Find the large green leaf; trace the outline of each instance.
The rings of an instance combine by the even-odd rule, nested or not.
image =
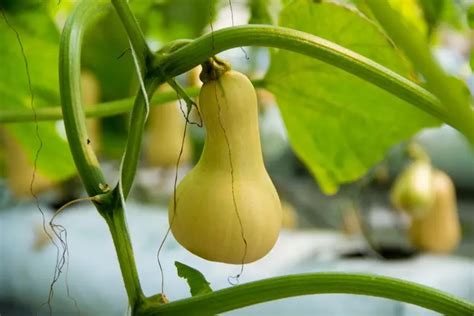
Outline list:
[[[290,142],[295,152],[309,168],[316,178],[324,192],[331,194],[336,192],[340,184],[354,181],[366,173],[368,169],[383,158],[386,151],[393,145],[409,137],[422,128],[439,124],[437,120],[418,109],[377,87],[332,66],[307,57],[281,50],[274,50],[272,54],[272,62],[265,79],[267,86],[275,95],[288,131]],[[332,3],[314,3],[308,0],[297,0],[288,5],[281,13],[279,24],[314,34],[329,40],[368,57],[402,75],[409,77],[409,67],[376,25],[354,10]]]
[[[57,70],[59,34],[53,22],[43,6],[5,12],[8,21],[19,34],[27,58],[34,97],[34,107],[59,105],[58,74]],[[4,109],[16,109],[22,107],[31,109],[30,96],[26,69],[21,50],[15,33],[8,25],[2,15],[0,19],[0,58],[2,62],[0,74],[0,106]],[[40,173],[53,180],[59,180],[69,177],[75,173],[75,169],[66,140],[60,136],[54,122],[38,124],[39,134],[43,144],[39,157],[37,166]],[[4,126],[25,150],[32,164],[39,145],[36,133],[36,123],[23,123],[21,124],[11,124]]]

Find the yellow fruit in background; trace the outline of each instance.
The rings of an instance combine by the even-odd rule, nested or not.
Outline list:
[[[97,79],[93,73],[87,70],[81,70],[81,92],[83,105],[86,107],[91,107],[95,105],[100,102],[100,85]],[[100,131],[100,123],[99,119],[94,118],[88,118],[86,121],[87,130],[91,144],[96,152],[100,149],[101,144]]]
[[[441,171],[434,171],[433,176],[433,187],[435,198],[433,206],[429,210],[425,217],[421,218],[413,218],[409,233],[412,242],[414,246],[421,250],[442,253],[448,253],[454,250],[459,244],[461,237],[461,232],[458,214],[454,184],[448,175]]]
[[[360,215],[360,210],[354,205],[350,204],[350,205],[342,210],[342,231],[345,235],[349,236],[356,235],[360,235],[363,233],[361,220]]]
[[[298,225],[298,214],[296,210],[293,205],[288,202],[284,200],[283,199],[281,204],[282,210],[282,228],[291,229],[295,229]]]
[[[158,167],[173,167],[176,165],[181,147],[185,125],[185,118],[179,107],[179,102],[172,102],[161,105],[151,107],[148,122],[148,144],[145,155],[148,165]],[[180,159],[180,164],[185,163],[190,161],[192,157],[192,148],[188,133],[184,140],[182,155]],[[168,91],[172,88],[161,88],[161,91]],[[186,105],[183,104],[183,110],[186,111]]]
[[[5,152],[5,166],[8,186],[16,198],[33,198],[31,190],[31,183],[34,169],[33,165],[33,161],[29,161],[27,155],[15,139],[11,136],[4,129],[0,129],[0,139]],[[52,188],[55,184],[53,182],[45,177],[37,170],[35,176],[33,186],[33,193],[38,194]]]
[[[390,199],[395,208],[406,212],[415,217],[423,217],[432,206],[435,200],[433,186],[433,172],[432,167],[429,161],[420,159],[413,162],[398,176],[393,185],[390,194]]]
[[[173,235],[180,244],[193,253],[208,260],[236,264],[253,262],[266,255],[275,244],[282,224],[282,214],[280,202],[277,192],[264,166],[259,135],[257,104],[256,93],[249,79],[242,74],[234,71],[227,71],[217,80],[211,80],[204,84],[201,90],[199,100],[201,114],[206,131],[206,138],[203,151],[198,163],[185,177],[179,185],[176,194],[177,204],[174,208],[174,198],[170,199],[169,218]]]

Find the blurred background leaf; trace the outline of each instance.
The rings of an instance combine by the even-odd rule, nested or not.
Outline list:
[[[135,96],[138,89],[137,81],[133,65],[132,56],[129,49],[129,44],[126,33],[116,13],[111,9],[109,13],[88,28],[85,35],[82,53],[82,67],[92,72],[96,77],[99,83],[100,88],[101,100],[103,102]],[[128,124],[128,115],[119,115],[101,119],[102,129],[102,145],[101,152],[106,158],[113,159],[118,159],[122,155],[126,140]]]
[[[217,8],[218,0],[195,0],[191,1],[185,0],[152,0],[150,1],[135,1],[131,2],[132,8],[137,16],[148,38],[163,43],[180,38],[195,38],[202,34],[205,28],[215,17]]]
[[[59,105],[58,75],[57,70],[59,34],[53,21],[48,14],[45,6],[32,4],[29,1],[27,6],[12,5],[9,10],[5,10],[5,14],[9,22],[20,35],[28,63],[35,100],[34,105],[36,107]],[[0,73],[0,103],[2,108],[15,110],[21,107],[30,108],[30,92],[28,86],[27,74],[20,46],[15,33],[8,25],[2,15],[0,23],[0,60],[4,61]],[[37,164],[38,172],[52,180],[62,180],[75,174],[75,169],[66,140],[61,136],[55,122],[43,122],[38,124],[40,134],[43,144]],[[36,125],[31,123],[5,125],[5,127],[16,141],[22,146],[32,164],[39,144],[36,134]]]

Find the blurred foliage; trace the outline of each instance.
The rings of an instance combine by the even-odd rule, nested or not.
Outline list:
[[[129,49],[129,44],[126,33],[117,15],[111,8],[109,13],[95,23],[90,26],[85,35],[82,53],[82,63],[83,67],[93,72],[99,81],[102,99],[101,101],[109,101],[134,96],[138,90],[137,81],[131,53]],[[126,141],[128,124],[128,119],[127,115],[119,115],[121,116],[110,117],[102,119],[102,154],[108,158],[117,159],[121,156]]]
[[[437,27],[441,20],[443,13],[443,11],[446,5],[446,0],[419,0],[419,4],[423,12],[424,17],[428,27],[428,33],[431,34],[433,30]]]
[[[148,38],[155,40],[161,43],[163,43],[180,38],[195,38],[202,34],[206,26],[215,19],[218,0],[151,0],[145,1],[131,1],[131,6]]]
[[[129,44],[126,33],[117,15],[111,9],[110,13],[89,27],[85,34],[82,52],[82,63],[83,67],[92,71],[100,82],[102,99],[106,101],[128,97],[135,94],[132,84],[135,79],[135,74],[132,57],[129,48]]]
[[[467,21],[470,29],[474,29],[474,4],[473,4],[468,8],[467,13]]]
[[[424,13],[421,8],[419,4],[418,0],[389,0],[390,5],[399,12],[401,13],[407,23],[422,34],[426,36],[428,29],[426,22],[424,18]]]
[[[465,6],[465,2],[460,0],[419,0],[419,1],[436,3],[437,2],[442,2],[442,5],[439,4],[440,10],[438,21],[438,25],[445,24],[455,29],[460,30],[465,29],[466,25],[465,10],[466,10]]]
[[[438,27],[442,25],[446,25],[452,28],[460,30],[464,28],[466,23],[465,22],[464,14],[465,10],[465,2],[462,0],[389,0],[389,2],[393,8],[401,13],[407,21],[419,30],[423,34],[430,36],[435,33]],[[364,0],[338,0],[342,2],[354,4],[358,9],[368,17],[372,19],[372,14],[366,5]]]
[[[11,14],[17,13],[19,11],[36,9],[40,9],[41,11],[41,7],[44,1],[42,0],[2,0],[0,3],[0,8],[2,8],[7,12]]]
[[[424,127],[436,125],[440,123],[420,110],[377,87],[341,70],[320,61],[283,50],[273,50],[270,68],[265,78],[268,89],[275,94],[294,150],[311,171],[325,193],[335,193],[340,184],[350,182],[365,174],[369,168],[382,159],[389,148],[399,142],[408,138]],[[279,25],[308,32],[329,40],[361,54],[385,66],[406,77],[411,73],[411,69],[378,27],[356,12],[334,3],[315,3],[305,0],[297,0],[282,10]]]
[[[49,15],[46,6],[42,5],[21,6],[21,1],[10,7],[16,10],[6,10],[1,17],[0,26],[0,60],[9,62],[2,62],[2,68],[0,72],[0,102],[2,109],[8,109],[15,110],[21,107],[33,110],[30,103],[31,96],[28,84],[27,72],[20,45],[16,33],[17,31],[27,59],[34,98],[34,107],[50,106],[59,104],[59,88],[57,67],[58,61],[58,54],[59,34],[53,21]],[[75,169],[66,140],[59,133],[55,122],[42,122],[37,125],[33,123],[10,124],[5,127],[24,149],[32,165],[37,151],[40,146],[36,132],[37,126],[42,143],[42,147],[37,163],[38,171],[52,180],[62,180],[75,174]],[[7,25],[7,20],[11,26]]]
[[[249,8],[250,12],[250,18],[248,22],[250,24],[273,24],[273,20],[270,11],[270,4],[271,0],[249,0],[248,3]]]

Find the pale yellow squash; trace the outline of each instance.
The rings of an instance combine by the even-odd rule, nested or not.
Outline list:
[[[169,219],[173,234],[179,243],[193,253],[208,260],[236,264],[253,262],[265,256],[275,244],[282,224],[282,214],[280,201],[275,188],[264,166],[259,135],[256,93],[249,79],[242,74],[234,71],[227,71],[217,80],[212,80],[204,84],[201,90],[199,100],[200,109],[206,132],[206,139],[203,151],[199,161],[192,171],[184,178],[177,188],[177,204],[175,209],[173,197],[169,206]]]
[[[433,175],[433,186],[435,197],[434,205],[427,213],[425,217],[419,218],[413,218],[409,233],[411,241],[415,247],[421,250],[440,253],[448,253],[454,250],[459,244],[461,237],[461,232],[457,209],[456,197],[454,186],[449,176],[443,172],[436,170]]]
[[[148,122],[148,144],[145,155],[148,165],[156,167],[173,167],[176,165],[181,148],[185,124],[184,116],[179,107],[178,102],[171,102],[156,106],[151,107]],[[188,132],[187,132],[183,145],[183,150],[180,159],[180,164],[185,163],[190,161],[192,157],[192,147]],[[160,91],[169,91],[172,89],[168,86],[160,88]],[[183,108],[186,112],[186,107],[184,104]]]
[[[29,160],[26,153],[14,138],[5,129],[0,129],[0,142],[5,151],[5,165],[7,180],[7,184],[14,196],[18,198],[28,199],[33,197],[31,190],[31,188],[34,194],[38,194],[54,187],[54,183],[40,173],[39,169],[35,172],[35,176],[32,189],[31,187],[31,183],[34,171],[33,162]]]
[[[421,159],[418,159],[410,164],[397,178],[391,190],[390,196],[391,202],[398,210],[404,211],[414,217],[421,217],[425,216],[427,211],[432,207],[435,199],[433,187],[433,170],[429,161]]]

